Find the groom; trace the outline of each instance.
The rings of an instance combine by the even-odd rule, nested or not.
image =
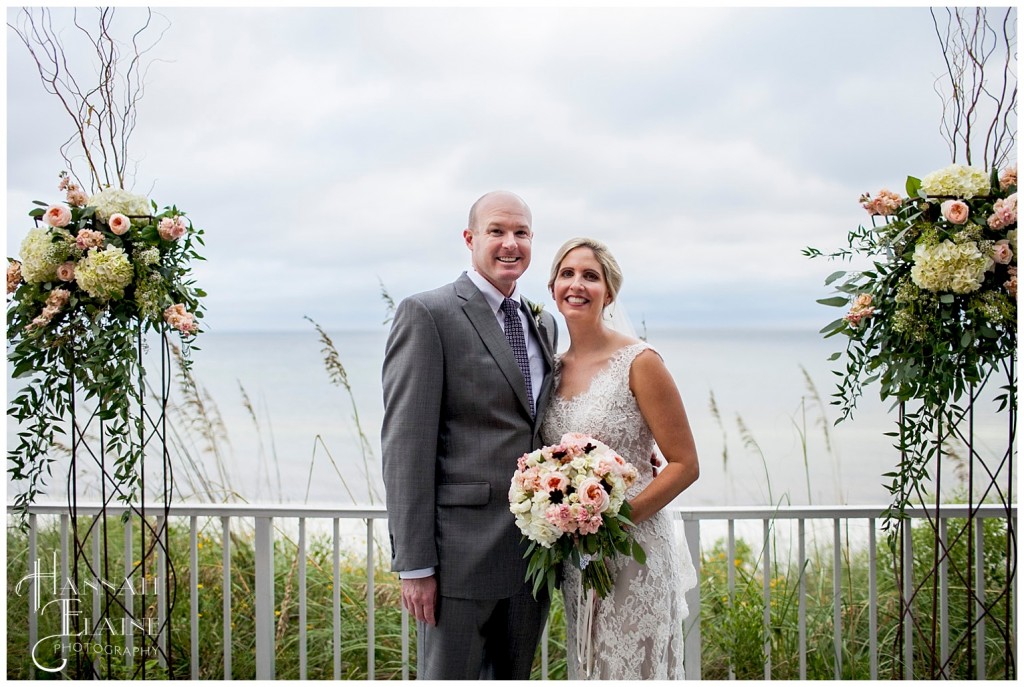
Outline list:
[[[550,313],[533,314],[516,285],[530,263],[533,234],[531,211],[521,198],[504,190],[487,193],[473,205],[463,237],[472,257],[472,270],[445,286],[404,299],[397,309],[387,345],[383,369],[384,410],[382,452],[392,550],[392,570],[400,572],[403,604],[418,621],[418,679],[528,679],[535,650],[548,610],[549,598],[534,600],[525,580],[524,546],[509,509],[507,495],[519,456],[539,446],[539,427],[551,387],[552,356],[557,344],[557,327]]]

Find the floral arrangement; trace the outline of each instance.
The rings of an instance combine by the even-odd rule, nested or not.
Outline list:
[[[37,224],[29,229],[20,246],[20,260],[7,260],[7,328],[8,354],[15,378],[30,377],[29,382],[12,400],[8,414],[30,427],[9,455],[14,479],[29,479],[28,493],[19,495],[19,501],[30,503],[53,457],[50,453],[60,416],[75,403],[68,379],[103,409],[104,418],[115,418],[109,445],[127,447],[122,458],[128,468],[141,449],[132,447],[128,434],[130,404],[142,402],[129,390],[137,388],[141,373],[141,332],[173,329],[188,340],[198,332],[203,291],[195,287],[189,273],[190,260],[202,260],[196,249],[203,244],[202,231],[193,227],[185,214],[172,205],[157,213],[157,205],[144,197],[110,187],[89,196],[63,172],[58,190],[65,192],[65,203],[39,203],[29,214]]]
[[[647,558],[641,546],[633,540],[625,528],[631,525],[629,504],[625,499],[626,490],[637,480],[638,471],[602,442],[583,434],[569,433],[562,436],[559,444],[544,447],[520,457],[509,491],[510,509],[523,536],[531,542],[525,555],[530,558],[526,580],[532,582],[534,596],[545,582],[552,593],[558,565],[567,560],[581,569],[584,588],[594,590],[603,599],[614,585],[604,559],[617,553],[630,556],[642,564]]]
[[[859,200],[872,219],[872,225],[849,232],[848,247],[827,255],[828,259],[866,259],[872,267],[859,271],[837,271],[825,279],[839,294],[817,302],[849,310],[822,329],[824,336],[847,336],[845,371],[836,371],[840,379],[833,403],[842,407],[841,421],[851,414],[864,386],[878,381],[882,400],[892,398],[896,402],[921,401],[920,411],[901,413],[898,449],[905,456],[889,490],[896,494],[907,494],[907,487],[926,477],[931,426],[952,426],[960,417],[953,412],[959,399],[983,384],[993,372],[1016,356],[1017,288],[1017,183],[1015,167],[987,172],[957,163],[919,178],[907,177],[905,196],[883,189],[874,198],[865,193]],[[826,255],[816,248],[805,248],[804,255],[814,258]],[[1004,406],[1015,402],[1010,389],[1000,398]]]
[[[873,269],[855,272],[834,272],[825,283],[834,284],[841,295],[819,300],[822,304],[849,308],[848,313],[822,329],[826,337],[841,334],[849,337],[847,369],[838,395],[846,417],[852,411],[864,383],[880,380],[882,398],[941,400],[959,397],[969,383],[981,381],[987,369],[1016,351],[1017,253],[1016,167],[990,174],[956,163],[920,178],[908,177],[905,197],[884,189],[873,198],[867,193],[859,199],[874,221],[871,228],[860,227],[848,235],[849,248],[830,254],[828,258],[852,259],[855,255],[872,259]],[[804,253],[813,258],[824,254],[810,247]]]

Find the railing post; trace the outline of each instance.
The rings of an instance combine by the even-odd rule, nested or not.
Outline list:
[[[29,584],[28,590],[29,598],[29,615],[28,619],[29,633],[29,648],[30,652],[36,645],[38,640],[38,607],[41,597],[40,580],[39,576],[34,574],[39,572],[39,566],[37,544],[37,518],[36,514],[29,514],[29,558],[28,562]],[[37,675],[34,664],[29,673],[34,679]],[[55,565],[52,573],[56,574]],[[8,555],[12,554],[8,550]]]
[[[223,658],[224,680],[232,680],[232,636],[231,611],[232,607],[231,592],[231,551],[230,516],[221,516],[222,532],[222,617],[223,639]]]
[[[256,680],[275,680],[274,613],[275,598],[274,587],[274,569],[272,517],[255,517],[255,586]]]
[[[701,680],[701,614],[700,591],[701,562],[700,551],[700,520],[684,520],[684,531],[686,542],[696,573],[698,582],[696,586],[687,592],[685,596],[689,612],[684,622],[684,668],[686,680]]]
[[[189,592],[190,614],[190,647],[191,651],[190,664],[190,674],[192,680],[199,680],[199,608],[198,587],[199,583],[198,570],[198,518],[194,514],[190,518],[189,541],[190,551]]]
[[[763,544],[762,551],[763,573],[763,586],[764,608],[763,615],[765,664],[764,665],[764,680],[771,680],[772,662],[771,639],[771,624],[770,603],[771,599],[770,586],[772,560],[771,555],[771,520],[763,518]]]
[[[132,544],[133,534],[133,517],[130,511],[125,517],[123,535],[123,541],[124,575],[126,580],[130,580],[135,569],[133,557],[133,548]],[[133,652],[134,646],[134,632],[126,632],[124,637],[125,645],[125,661],[127,672],[131,676],[134,666]],[[125,584],[124,589],[124,596],[125,616],[130,619],[136,618],[134,606],[133,584]]]
[[[799,566],[798,589],[798,640],[799,662],[799,680],[807,680],[807,649],[806,596],[806,572],[808,568],[808,562],[806,554],[806,519],[801,517],[798,522],[798,562]]]
[[[914,628],[911,608],[913,589],[913,556],[912,533],[912,520],[908,517],[901,522],[901,534],[903,541],[902,583],[904,606],[902,610],[903,635],[904,644],[903,648],[904,672],[904,680],[913,680],[913,634]]]
[[[842,665],[842,576],[841,537],[841,522],[839,518],[833,518],[833,633],[834,655],[834,677],[837,681],[841,679]]]
[[[871,680],[878,680],[878,600],[877,577],[877,551],[875,519],[869,517],[869,568],[868,572],[869,578],[869,651],[870,655],[869,674]]]
[[[308,680],[308,649],[307,645],[308,639],[307,633],[308,617],[307,584],[306,518],[302,517],[299,519],[298,550],[299,602],[299,636],[300,680]]]
[[[375,591],[374,568],[374,540],[373,536],[374,522],[373,518],[368,518],[366,534],[367,538],[366,563],[367,585],[367,680],[375,680]]]
[[[974,550],[975,554],[975,593],[974,616],[976,624],[976,679],[985,681],[987,672],[987,662],[985,641],[986,637],[986,628],[984,550],[984,518],[979,517],[975,521],[975,530],[973,534],[975,538]]]

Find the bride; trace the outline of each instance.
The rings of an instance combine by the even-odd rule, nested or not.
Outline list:
[[[569,330],[571,344],[555,363],[555,391],[541,428],[544,443],[556,443],[565,432],[581,432],[604,442],[637,468],[641,476],[627,494],[636,527],[633,534],[647,552],[644,566],[620,555],[608,563],[615,587],[604,600],[582,590],[580,571],[567,564],[562,585],[568,633],[567,650],[570,679],[682,679],[682,624],[687,612],[683,594],[696,584],[696,574],[685,546],[678,548],[672,515],[663,508],[699,477],[697,451],[680,395],[660,355],[646,343],[608,326],[604,314],[621,287],[622,273],[605,244],[589,238],[575,238],[562,245],[555,257],[548,286]],[[653,459],[655,442],[668,463],[656,472]]]

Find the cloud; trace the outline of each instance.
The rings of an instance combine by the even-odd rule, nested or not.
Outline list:
[[[544,297],[549,258],[564,239],[588,233],[610,243],[626,270],[625,304],[655,326],[814,324],[828,317],[813,301],[827,294],[821,280],[831,268],[800,256],[802,246],[838,247],[849,229],[867,220],[856,198],[948,163],[948,151],[937,130],[942,108],[933,83],[944,67],[926,9],[450,8],[172,8],[159,11],[171,25],[155,48],[132,150],[138,165],[134,186],[162,204],[175,203],[206,231],[208,261],[195,268],[208,293],[209,324],[220,329],[302,327],[301,315],[314,313],[325,326],[378,326],[383,316],[379,279],[396,298],[449,281],[470,264],[461,236],[469,205],[484,192],[503,187],[521,193],[535,211],[534,263],[522,284],[529,295]],[[60,147],[71,131],[56,99],[43,92],[23,44],[8,40],[8,254],[17,254],[31,199],[54,200]],[[142,11],[124,9],[119,16],[128,23]],[[53,11],[65,25],[69,9]]]

